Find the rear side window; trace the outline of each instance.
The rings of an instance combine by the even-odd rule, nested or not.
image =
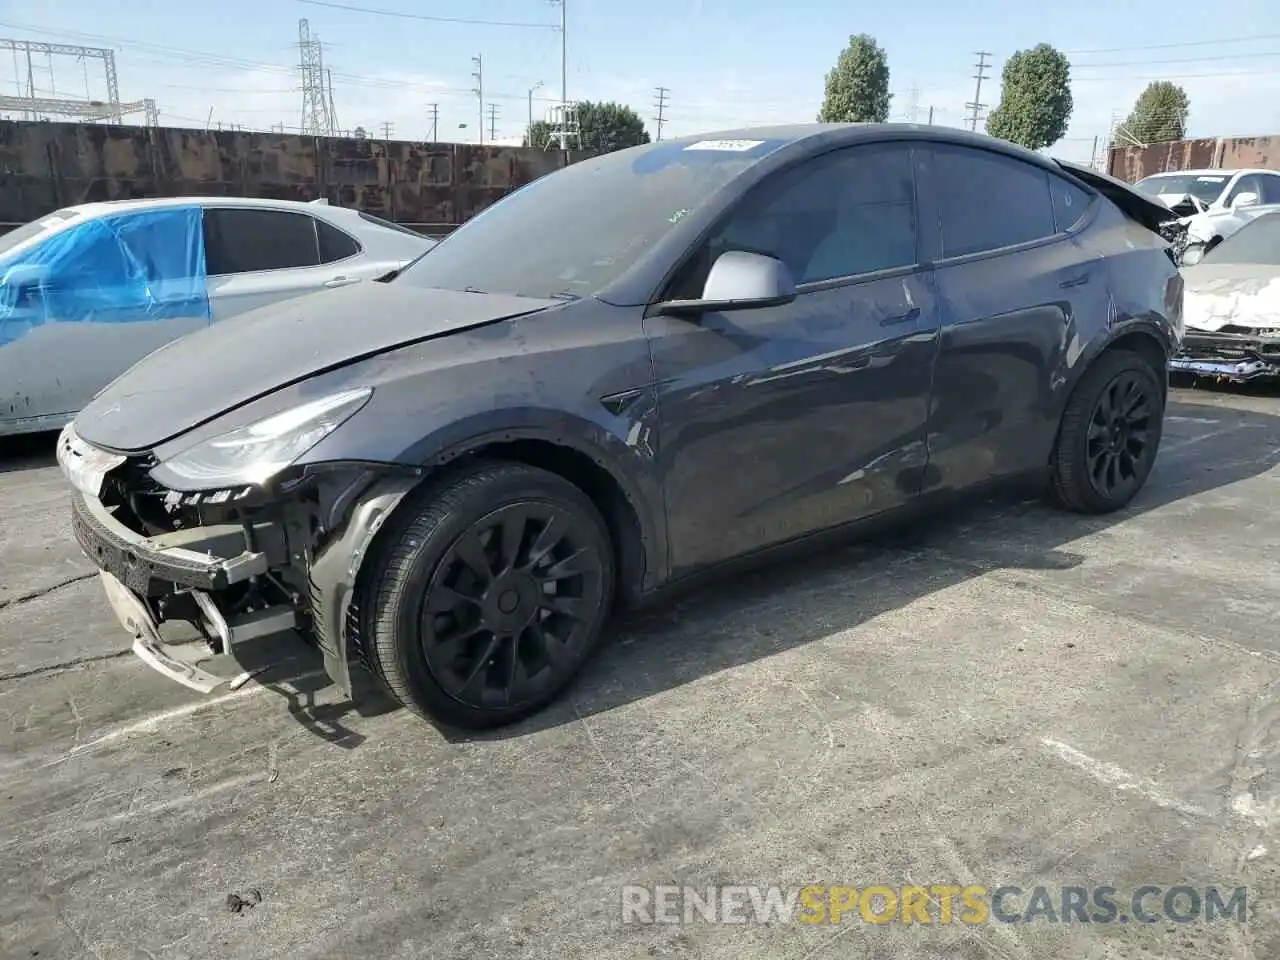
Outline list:
[[[1050,237],[1057,233],[1048,172],[1036,166],[983,150],[947,146],[934,148],[934,183],[941,224],[943,257],[950,258],[985,252]]]
[[[322,219],[317,218],[315,222],[318,235],[319,247],[319,259],[321,263],[331,263],[354,256],[360,252],[360,248],[357,242],[347,234]]]
[[[320,262],[316,220],[307,214],[265,209],[207,207],[204,212],[207,272],[211,276],[271,270],[318,266]]]
[[[1077,226],[1083,218],[1092,198],[1090,193],[1063,178],[1050,174],[1049,178],[1054,219],[1058,232],[1064,232]]]

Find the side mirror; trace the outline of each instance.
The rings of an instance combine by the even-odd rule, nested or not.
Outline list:
[[[743,251],[729,251],[720,255],[711,267],[700,298],[695,300],[672,300],[656,305],[655,310],[658,314],[680,316],[777,306],[793,301],[796,297],[795,282],[787,266],[775,257]]]
[[[1257,193],[1253,192],[1242,192],[1236,196],[1232,203],[1232,209],[1257,205],[1259,201]]]

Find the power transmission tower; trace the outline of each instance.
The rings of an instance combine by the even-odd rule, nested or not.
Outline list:
[[[498,106],[495,102],[488,105],[489,121],[489,130],[491,143],[496,141],[496,125]]]
[[[301,132],[305,135],[333,135],[332,117],[326,87],[320,39],[311,33],[308,20],[304,18],[299,20],[299,40],[301,85],[302,91]]]
[[[986,59],[992,55],[988,52],[980,51],[975,54],[978,58],[975,75],[976,83],[974,100],[964,105],[971,110],[970,123],[971,130],[975,131],[981,111],[987,106],[981,101],[981,90],[983,81],[987,78],[985,73],[987,66]]]
[[[430,103],[431,129],[430,142],[436,142],[438,130],[438,103]]]
[[[669,89],[664,87],[656,87],[656,94],[657,99],[655,104],[656,114],[653,119],[656,121],[656,141],[662,140],[662,133],[665,120],[665,109],[668,99]]]
[[[104,120],[113,123],[121,123],[124,114],[143,112],[147,126],[159,126],[158,113],[154,99],[122,103],[120,99],[114,52],[110,49],[0,38],[0,50],[12,51],[15,72],[14,80],[19,92],[19,96],[0,96],[0,111],[21,111],[24,119],[36,120],[43,116],[61,116],[90,122]],[[34,81],[33,55],[42,55],[49,59],[51,73],[53,56],[73,57],[83,63],[91,59],[102,60],[106,89],[106,99],[92,98],[87,91],[84,100],[78,99],[39,96]],[[20,76],[19,54],[25,55],[25,94]]]
[[[394,132],[394,123],[385,120],[382,125],[383,135],[383,140],[390,140]]]
[[[331,71],[326,68],[325,72],[327,101],[327,106],[329,130],[332,135],[336,135],[338,131],[338,123],[334,101]]]
[[[479,141],[482,146],[484,142],[484,124],[483,71],[482,56],[474,56],[472,60],[476,68],[472,75],[476,82],[473,92],[478,98],[480,115],[479,136]]]

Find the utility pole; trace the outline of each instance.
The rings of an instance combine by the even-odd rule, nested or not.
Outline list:
[[[656,133],[656,140],[661,142],[663,128],[665,121],[665,108],[667,104],[669,89],[665,87],[656,87],[656,93],[657,99],[655,104],[656,114],[654,118],[657,126]]]
[[[565,153],[565,161],[567,165],[569,110],[569,105],[567,93],[567,0],[550,0],[554,3],[559,3],[561,12],[560,32],[561,38],[561,117],[559,136],[560,149]]]
[[[970,124],[971,130],[976,131],[977,124],[981,111],[987,106],[981,102],[981,93],[982,83],[986,78],[987,58],[991,56],[990,52],[980,51],[975,54],[978,58],[975,75],[976,83],[974,101],[964,104],[971,110]]]
[[[934,106],[931,105],[929,108],[927,125],[932,125],[934,116]]]
[[[528,110],[527,131],[531,130],[533,122],[533,97],[535,92],[543,86],[543,82],[539,80],[528,91]]]
[[[489,124],[490,138],[491,142],[496,141],[496,123],[498,106],[495,102],[488,105],[489,117]]]
[[[430,103],[431,129],[431,133],[430,142],[436,142],[438,130],[438,103]]]
[[[394,124],[388,121],[384,121],[382,125],[384,140],[390,140],[394,131]]]
[[[481,56],[476,56],[471,59],[476,68],[472,75],[476,82],[473,92],[477,95],[479,103],[480,120],[479,133],[479,141],[482,146],[484,142],[484,110],[483,87],[483,69]]]

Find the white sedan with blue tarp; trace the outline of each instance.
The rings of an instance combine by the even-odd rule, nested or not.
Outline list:
[[[436,241],[409,229],[353,209],[314,203],[228,197],[204,197],[117,201],[66,207],[0,237],[0,435],[58,429],[106,385],[143,356],[195,330],[286,299],[388,276],[429,250]]]

